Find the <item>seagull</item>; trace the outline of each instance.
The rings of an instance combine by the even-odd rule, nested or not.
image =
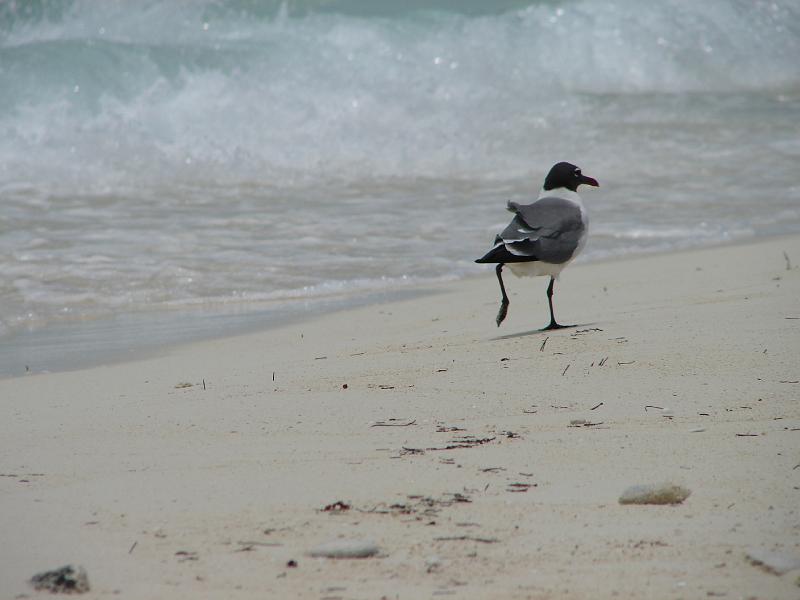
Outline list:
[[[494,245],[488,253],[474,262],[479,263],[497,263],[496,272],[502,295],[501,305],[496,318],[498,328],[506,317],[509,303],[502,277],[502,268],[507,264],[516,277],[546,275],[550,277],[547,295],[550,312],[550,323],[543,331],[569,327],[557,323],[554,316],[552,299],[554,282],[560,273],[582,250],[586,242],[588,230],[588,216],[576,189],[582,184],[598,187],[598,182],[593,178],[583,175],[580,168],[567,162],[559,162],[552,167],[545,179],[543,187],[537,200],[531,204],[522,205],[512,201],[508,202],[507,209],[515,215],[509,225],[495,238]]]

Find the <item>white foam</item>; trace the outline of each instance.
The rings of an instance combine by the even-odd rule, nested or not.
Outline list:
[[[570,159],[601,182],[583,195],[593,223],[585,257],[601,257],[792,231],[800,226],[800,189],[796,186],[800,8],[743,1],[649,2],[507,2],[514,10],[489,10],[478,0],[433,13],[363,0],[291,3],[281,15],[276,1],[263,12],[243,12],[239,2],[76,2],[43,4],[44,16],[0,6],[0,331],[61,320],[139,311],[224,305],[242,306],[394,288],[408,281],[434,281],[481,271],[470,261],[484,253],[504,217],[505,200],[532,201],[550,164]]]

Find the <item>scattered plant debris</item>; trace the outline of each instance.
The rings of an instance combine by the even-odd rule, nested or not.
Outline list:
[[[746,557],[753,565],[758,566],[768,572],[779,576],[785,573],[796,569],[800,569],[800,557],[796,555],[785,552],[777,551],[772,551],[760,548],[752,548],[747,551]]]
[[[400,452],[400,456],[411,454],[423,454],[427,451],[440,451],[467,448],[470,448],[485,444],[495,440],[495,436],[484,438],[477,438],[473,436],[462,436],[452,439],[447,445],[439,447],[414,448],[403,446]]]
[[[331,504],[326,505],[322,510],[322,512],[341,513],[350,510],[351,505],[339,500]]]
[[[407,495],[407,502],[397,502],[390,504],[380,504],[368,509],[356,509],[360,512],[374,514],[385,514],[397,516],[415,516],[417,520],[429,519],[438,515],[443,508],[451,507],[456,504],[471,503],[471,499],[468,495],[458,492],[445,494],[439,498],[417,495]]]
[[[58,569],[42,572],[35,575],[30,579],[30,584],[37,590],[53,593],[78,594],[90,591],[90,587],[86,571],[82,567],[74,568],[71,564]]]

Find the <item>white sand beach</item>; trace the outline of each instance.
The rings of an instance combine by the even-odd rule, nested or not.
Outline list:
[[[69,564],[86,568],[93,598],[491,598],[798,598],[800,569],[777,575],[751,563],[747,553],[770,552],[791,561],[800,554],[800,235],[751,243],[570,267],[556,286],[556,317],[579,327],[552,332],[536,332],[548,319],[544,280],[506,280],[511,298],[509,317],[500,330],[493,324],[500,296],[494,275],[443,285],[416,299],[330,314],[301,324],[181,347],[157,357],[105,367],[0,380],[0,536],[3,541],[0,582],[3,598],[39,597],[27,581],[33,574]],[[619,505],[618,498],[629,485],[671,482],[691,489],[691,496],[677,506]],[[361,559],[310,558],[311,548],[338,538],[371,540],[381,548],[377,556]]]

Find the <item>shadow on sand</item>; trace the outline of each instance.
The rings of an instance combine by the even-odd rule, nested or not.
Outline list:
[[[594,323],[582,324],[566,325],[558,329],[548,329],[544,328],[509,334],[490,338],[490,341],[494,341],[505,340],[541,334],[546,334],[550,335],[559,331],[569,331],[581,327],[591,327],[597,325]]]

